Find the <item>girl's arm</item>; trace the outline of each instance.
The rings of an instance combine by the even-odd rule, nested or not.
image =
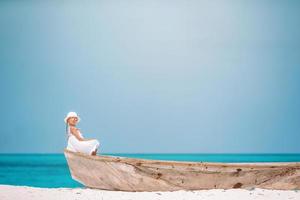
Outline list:
[[[79,131],[78,129],[74,127],[70,127],[70,130],[73,135],[80,141],[85,141],[85,139],[80,136]]]
[[[80,141],[85,141],[94,140],[92,139],[86,139],[80,136],[82,135],[79,134],[79,130],[77,128],[73,127],[71,127],[71,130],[70,128],[72,134]]]

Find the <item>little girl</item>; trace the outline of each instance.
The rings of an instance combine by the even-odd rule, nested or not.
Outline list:
[[[99,145],[99,141],[96,139],[85,139],[82,135],[79,130],[76,126],[80,119],[76,112],[69,112],[65,118],[64,120],[66,124],[66,129],[68,136],[68,142],[67,149],[71,151],[84,153],[87,154],[92,155],[96,155]]]

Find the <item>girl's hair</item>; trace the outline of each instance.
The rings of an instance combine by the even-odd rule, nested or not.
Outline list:
[[[66,124],[66,136],[68,139],[68,128],[69,124],[67,122]]]

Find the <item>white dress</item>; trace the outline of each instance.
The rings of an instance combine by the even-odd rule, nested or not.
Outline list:
[[[98,140],[96,139],[91,140],[87,141],[81,141],[79,140],[71,133],[70,128],[68,125],[67,135],[68,133],[68,140],[67,149],[74,152],[79,152],[91,155],[93,151],[95,151],[96,148],[97,150],[100,144]],[[79,134],[82,139],[83,137],[79,130]]]

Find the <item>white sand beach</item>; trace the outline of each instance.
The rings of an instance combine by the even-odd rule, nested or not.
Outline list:
[[[300,191],[298,190],[289,191],[283,190],[277,190],[255,189],[251,190],[239,189],[232,189],[226,190],[220,189],[189,191],[183,191],[183,190],[172,192],[133,192],[111,191],[100,190],[96,189],[76,188],[43,188],[22,186],[0,185],[0,199],[3,200],[43,200],[55,199],[70,200],[82,200],[80,199],[91,200],[95,199],[104,200],[148,200],[152,199],[159,200],[194,200],[198,199],[213,200],[248,200],[252,199],[261,200],[300,200]]]

